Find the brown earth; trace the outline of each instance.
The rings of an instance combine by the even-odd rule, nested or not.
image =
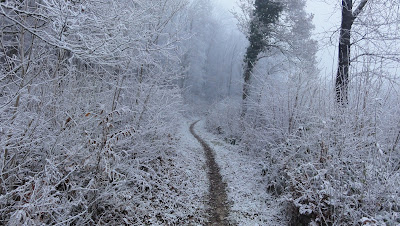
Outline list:
[[[208,201],[209,207],[208,214],[209,212],[208,225],[232,225],[227,218],[229,214],[229,207],[227,201],[226,184],[222,180],[219,167],[215,161],[214,151],[210,147],[205,141],[194,132],[194,126],[199,121],[195,121],[190,127],[190,131],[195,138],[199,141],[203,148],[206,158],[206,163],[208,167],[208,178],[210,183],[209,188],[209,199]]]

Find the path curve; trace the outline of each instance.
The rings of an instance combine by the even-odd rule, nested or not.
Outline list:
[[[227,204],[227,200],[226,185],[222,180],[219,167],[215,161],[214,152],[206,142],[194,132],[194,127],[198,121],[195,122],[190,125],[190,131],[195,138],[199,141],[203,148],[205,153],[206,158],[206,162],[209,169],[207,174],[210,183],[209,188],[209,220],[208,218],[209,225],[231,225],[227,219],[229,212],[229,208]]]

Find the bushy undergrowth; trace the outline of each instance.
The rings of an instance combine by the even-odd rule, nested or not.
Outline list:
[[[54,124],[50,121],[42,119],[40,114],[35,115],[31,114],[31,118],[19,117],[15,118],[15,123],[23,124],[27,121],[34,121],[24,134],[18,133],[10,127],[8,131],[9,137],[2,135],[7,154],[2,161],[2,194],[0,198],[0,212],[2,222],[10,225],[67,224],[108,224],[113,225],[130,224],[177,224],[199,220],[193,215],[196,211],[191,203],[190,196],[187,191],[191,178],[186,177],[184,170],[175,166],[179,158],[175,152],[178,144],[177,135],[178,122],[179,96],[172,90],[159,90],[150,97],[143,96],[132,108],[126,107],[109,112],[102,107],[89,109],[83,113],[75,112],[65,116],[63,123]],[[146,101],[152,102],[152,105],[145,106]],[[2,117],[8,116],[4,111]],[[169,100],[163,98],[167,96]]]
[[[208,129],[225,137],[238,136],[242,150],[249,155],[257,156],[263,152],[265,167],[257,169],[265,176],[265,187],[271,194],[286,199],[287,213],[292,219],[292,225],[364,225],[368,224],[387,225],[396,225],[400,223],[399,195],[400,191],[400,177],[398,135],[398,119],[394,112],[398,112],[400,106],[396,97],[385,102],[378,98],[363,96],[365,105],[361,111],[355,99],[347,108],[336,108],[315,96],[302,97],[304,102],[294,103],[302,93],[281,93],[270,87],[282,87],[282,83],[268,79],[268,83],[260,84],[255,90],[259,95],[249,100],[248,110],[245,117],[240,117],[241,107],[236,105],[225,106],[233,100],[226,100],[212,109],[207,120]],[[312,88],[308,91],[304,88],[304,92],[312,92]]]
[[[212,111],[208,112],[207,117],[209,120],[206,121],[206,128],[210,131],[217,134],[222,134],[228,140],[229,138],[231,142],[239,139],[241,135],[240,130],[240,125],[237,120],[239,119],[240,115],[240,107],[237,100],[230,99],[228,98],[216,104],[212,109]]]
[[[180,158],[177,154],[179,121],[182,102],[180,91],[175,84],[179,78],[180,58],[176,44],[181,36],[173,24],[174,35],[168,35],[171,20],[185,5],[186,1],[161,1],[159,5],[149,1],[54,1],[50,0],[38,1],[25,0],[21,1],[1,1],[0,24],[1,28],[0,43],[0,225],[119,225],[180,224],[184,222],[197,222],[196,210],[187,188],[193,185],[183,169],[176,166]]]

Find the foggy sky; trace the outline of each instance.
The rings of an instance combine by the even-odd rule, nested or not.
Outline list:
[[[307,0],[307,4],[306,11],[314,15],[313,22],[315,29],[313,33],[313,38],[318,41],[319,46],[319,50],[317,54],[318,66],[321,71],[321,75],[330,78],[336,74],[337,65],[337,53],[338,33],[334,31],[336,31],[340,25],[340,8],[336,6],[338,1]]]
[[[313,38],[318,41],[319,45],[319,50],[317,54],[318,67],[321,71],[321,75],[329,78],[335,75],[336,69],[336,57],[337,35],[334,31],[340,26],[340,9],[337,5],[337,1],[311,0],[307,0],[307,4],[306,11],[313,14],[314,16],[313,22],[315,26],[315,29],[313,33]],[[236,0],[213,0],[218,8],[218,6],[224,10],[228,11],[232,9],[237,6]]]

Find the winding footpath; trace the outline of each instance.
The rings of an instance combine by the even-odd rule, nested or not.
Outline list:
[[[198,121],[195,122],[190,125],[190,131],[195,138],[199,141],[203,148],[205,153],[207,166],[208,166],[209,170],[207,174],[210,183],[209,188],[209,220],[208,218],[209,225],[231,225],[227,218],[229,214],[229,208],[227,204],[227,199],[226,184],[222,181],[222,177],[220,173],[220,169],[215,160],[214,153],[208,144],[200,137],[194,132],[194,127]]]

